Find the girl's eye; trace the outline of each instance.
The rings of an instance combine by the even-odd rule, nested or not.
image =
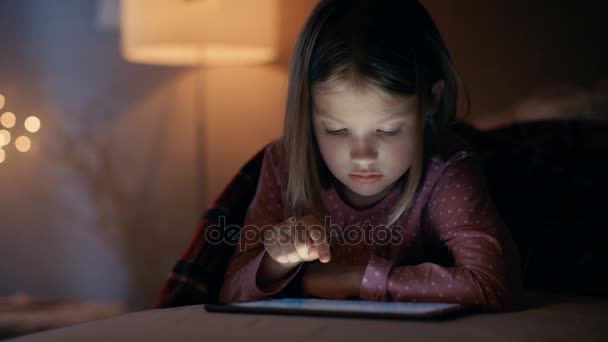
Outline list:
[[[325,130],[327,134],[336,135],[340,135],[346,132],[346,129],[342,129],[334,130],[327,129]]]
[[[400,131],[400,129],[395,129],[397,130],[389,130],[391,131],[385,130],[378,130],[377,132],[382,135],[390,136],[397,135]]]

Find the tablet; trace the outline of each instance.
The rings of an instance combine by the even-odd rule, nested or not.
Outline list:
[[[450,303],[390,302],[355,300],[337,300],[302,298],[284,298],[257,301],[233,303],[224,305],[218,304],[205,304],[205,309],[209,312],[255,313],[264,314],[297,315],[345,317],[380,318],[409,319],[441,319],[475,311],[476,306]]]

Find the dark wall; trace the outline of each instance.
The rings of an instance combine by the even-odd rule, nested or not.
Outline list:
[[[605,36],[608,29],[604,2],[596,0],[588,1],[562,1],[540,0],[536,1],[508,0],[483,1],[479,0],[452,1],[437,0],[420,0],[433,16],[451,50],[457,68],[471,92],[473,116],[489,115],[500,110],[525,96],[545,87],[564,82],[591,87],[597,80],[608,79],[608,49]]]

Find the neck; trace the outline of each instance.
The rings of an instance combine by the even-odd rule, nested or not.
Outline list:
[[[388,187],[381,192],[377,194],[370,196],[364,196],[357,194],[341,183],[337,183],[336,188],[337,192],[345,203],[357,210],[362,210],[370,208],[381,202],[395,187],[395,184]]]

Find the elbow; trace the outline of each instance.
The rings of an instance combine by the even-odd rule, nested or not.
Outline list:
[[[218,298],[218,304],[227,304],[239,302],[253,301],[258,300],[266,299],[267,297],[257,291],[253,291],[237,286],[230,286],[230,284],[224,284],[221,289]]]
[[[227,304],[245,301],[251,300],[245,296],[240,296],[233,292],[227,292],[225,293],[220,293],[219,297],[218,298],[218,303],[221,304]]]
[[[227,294],[222,291],[218,297],[218,303],[221,304],[228,304],[232,302],[233,302],[232,297]]]
[[[217,301],[220,304],[227,304],[231,303],[236,302],[238,301],[238,297],[237,294],[238,290],[233,286],[231,286],[231,278],[226,278],[220,289],[218,296]]]
[[[521,284],[515,283],[508,284],[497,282],[498,283],[488,284],[484,289],[485,294],[483,306],[490,312],[497,313],[517,311],[522,309],[523,305],[523,288]]]
[[[239,294],[238,290],[228,284],[224,284],[221,289],[218,298],[218,304],[228,304],[236,302],[244,301],[248,300],[247,296],[242,293]]]
[[[491,300],[487,303],[486,307],[489,312],[498,313],[517,311],[522,308],[522,296],[517,296],[514,294],[507,295],[500,295]]]

